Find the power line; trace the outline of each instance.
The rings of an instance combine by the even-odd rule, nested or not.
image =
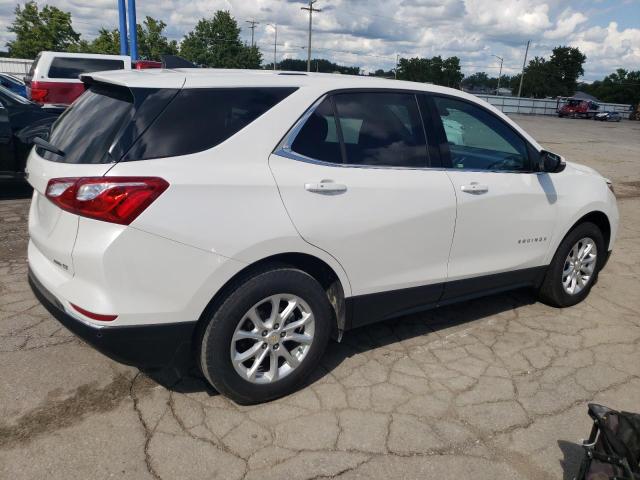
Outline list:
[[[250,20],[245,20],[247,21],[245,22],[250,24],[251,34],[251,44],[252,48],[254,45],[255,47],[254,36],[255,31],[256,25],[260,24],[254,19]]]

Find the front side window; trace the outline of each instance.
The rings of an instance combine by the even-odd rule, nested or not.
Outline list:
[[[51,65],[49,69],[48,77],[52,78],[71,79],[78,79],[79,75],[86,73],[100,71],[117,70],[124,69],[124,61],[116,59],[100,59],[71,57],[55,57],[52,61]]]
[[[528,151],[525,141],[500,119],[486,110],[467,102],[444,97],[434,97],[434,101],[444,129],[451,156],[452,167],[459,169],[488,170],[497,171],[525,171],[529,170]]]

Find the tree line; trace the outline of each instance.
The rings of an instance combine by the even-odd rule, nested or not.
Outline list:
[[[148,16],[137,26],[138,50],[141,59],[158,61],[163,54],[179,55],[199,65],[217,68],[273,68],[273,63],[262,65],[262,54],[257,46],[244,44],[240,37],[241,29],[229,11],[218,10],[209,18],[201,18],[192,30],[186,34],[180,42],[169,40],[165,34],[166,23]],[[573,95],[578,87],[604,101],[620,103],[640,103],[640,71],[628,71],[621,69],[592,84],[578,83],[578,79],[583,75],[586,57],[577,47],[559,46],[554,48],[549,58],[535,56],[526,66],[522,86],[522,96],[538,98]],[[71,14],[46,4],[40,9],[35,1],[29,1],[22,7],[18,4],[14,10],[15,18],[8,30],[15,34],[15,39],[7,43],[9,57],[34,58],[42,50],[112,54],[118,54],[120,50],[118,30],[101,28],[95,38],[88,41],[73,29]],[[461,71],[460,59],[455,56],[446,58],[435,56],[430,58],[400,58],[396,69],[386,70],[379,69],[368,75],[404,80],[430,83],[456,88],[497,90],[498,79],[481,71],[465,77]],[[360,67],[340,65],[326,59],[316,58],[311,63],[312,71],[358,75],[362,73]],[[275,65],[280,70],[306,71],[306,60],[284,59]],[[500,85],[517,92],[522,74],[501,76]]]

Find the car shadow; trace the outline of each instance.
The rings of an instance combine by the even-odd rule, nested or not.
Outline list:
[[[309,378],[306,385],[312,384],[328,375],[346,360],[355,355],[417,337],[428,335],[441,336],[443,331],[464,325],[472,326],[473,322],[523,306],[535,303],[537,299],[531,290],[522,289],[515,291],[494,295],[392,319],[361,327],[345,332],[341,342],[330,342],[320,366]],[[169,390],[179,393],[207,392],[210,396],[218,394],[205,380],[197,367],[191,367],[188,372],[178,372],[166,369],[161,371],[144,371],[146,375]]]
[[[31,197],[33,191],[30,185],[25,182],[15,181],[4,181],[0,183],[0,199],[5,200],[26,199]]]

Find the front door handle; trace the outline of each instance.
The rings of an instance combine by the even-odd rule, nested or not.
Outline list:
[[[343,184],[339,184],[329,180],[323,180],[318,183],[305,183],[305,190],[314,193],[333,194],[337,194],[345,192],[347,190],[347,186]]]
[[[466,193],[475,194],[483,194],[488,192],[489,188],[487,185],[483,185],[479,184],[476,182],[472,182],[468,185],[463,185],[461,186],[461,190]]]

